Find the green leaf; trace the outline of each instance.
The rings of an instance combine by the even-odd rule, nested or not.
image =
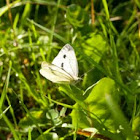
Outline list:
[[[115,91],[115,83],[112,79],[108,78],[104,78],[100,80],[94,87],[87,98],[86,98],[84,102],[86,107],[86,110],[82,108],[77,104],[74,106],[78,109],[73,110],[71,114],[72,118],[73,125],[77,128],[85,128],[94,127],[102,134],[108,137],[115,139],[121,139],[122,136],[122,139],[131,139],[133,140],[133,135],[129,125],[126,119],[122,113],[119,107],[119,102],[118,93],[116,89]],[[105,130],[102,129],[104,128]],[[112,132],[114,133],[109,133]],[[119,130],[119,134],[118,132]],[[115,138],[114,136],[115,134]]]
[[[114,90],[115,88],[115,83],[112,79],[108,78],[105,78],[101,79],[95,87],[94,87],[85,101],[88,107],[88,111],[94,113],[107,128],[112,130],[113,132],[115,129],[113,126],[112,128],[113,124],[112,126],[113,121],[110,117],[111,113],[109,109],[108,108],[107,103],[105,97],[106,94],[108,94],[112,96],[116,96],[116,100],[118,100],[116,95],[115,94]],[[94,117],[92,114],[91,117]]]
[[[106,93],[111,94],[112,94],[113,97],[113,92],[115,84],[113,80],[108,78],[104,78],[100,80],[96,86],[95,84],[95,86],[92,90],[89,95],[85,100],[85,105],[87,108],[88,114],[92,117],[90,118],[94,118],[96,117],[91,114],[90,113],[90,112],[95,114],[99,117],[101,121],[104,121],[104,124],[108,122],[109,124],[110,122],[110,120],[109,119],[105,120],[110,115],[110,111],[109,111],[106,103],[105,96]],[[93,127],[92,124],[93,123],[94,125],[94,122],[91,122],[91,121],[87,116],[88,123],[81,126],[79,124],[80,123],[82,122],[78,122],[78,123],[79,127],[84,128],[83,126],[85,125],[85,126],[89,127]],[[78,111],[79,113],[73,113],[76,115],[82,116],[82,117],[86,115],[86,114],[81,115],[83,111],[79,110],[79,106],[76,105],[78,109]],[[83,121],[83,119],[79,119],[79,121]],[[90,120],[90,125],[89,126],[89,122]],[[73,111],[75,112],[75,110]],[[73,118],[74,120],[74,117]]]
[[[106,100],[105,95],[108,94],[111,96],[115,97],[116,101],[118,100],[116,95],[115,88],[115,83],[112,79],[108,78],[104,78],[100,80],[94,87],[87,98],[86,98],[84,102],[86,107],[86,111],[84,108],[82,108],[77,104],[74,105],[75,108],[78,108],[76,109],[74,109],[71,114],[72,118],[72,122],[75,127],[82,128],[88,128],[93,127],[97,128],[100,133],[105,135],[106,136],[114,138],[118,138],[119,136],[114,137],[115,133],[113,134],[106,130],[106,128],[111,130],[112,132],[116,130],[114,127],[113,122],[113,120],[111,116],[111,113],[107,105],[107,101]],[[105,130],[102,129],[104,128]]]

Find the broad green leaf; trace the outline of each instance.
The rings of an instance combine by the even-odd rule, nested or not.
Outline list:
[[[79,119],[78,126],[79,124],[80,129],[81,128],[85,128],[82,126],[93,127],[94,127],[95,123],[96,122],[92,122],[91,118],[95,118],[96,117],[91,114],[92,113],[99,117],[102,122],[104,122],[104,124],[109,123],[110,125],[110,119],[106,119],[110,117],[110,111],[108,109],[107,104],[106,106],[105,94],[112,94],[113,97],[114,88],[115,84],[114,81],[108,78],[104,78],[102,79],[98,82],[98,83],[92,90],[89,95],[85,100],[85,105],[87,108],[86,107],[88,114],[88,116],[90,116],[90,119],[86,116],[87,118],[87,120],[84,119]],[[74,115],[73,118],[74,120],[77,115],[78,115],[82,117],[86,115],[87,115],[86,113],[82,115],[80,114],[84,113],[84,111],[80,109],[78,105],[74,105],[77,107],[78,111],[78,113],[77,110],[73,110],[74,112],[76,111],[77,113],[71,113]],[[83,121],[84,120],[85,122],[89,122],[83,125],[80,126],[81,121]],[[83,122],[81,123],[83,124]]]
[[[86,107],[86,110],[82,108],[77,104],[74,107],[78,109],[73,110],[71,114],[72,118],[73,125],[77,128],[81,128],[79,129],[94,127],[102,134],[110,138],[115,139],[125,139],[123,138],[133,139],[133,135],[131,130],[126,119],[122,113],[119,107],[119,100],[116,88],[115,83],[112,79],[108,78],[104,78],[100,80],[94,87],[87,98],[86,98],[84,102]],[[114,133],[109,133],[112,132]],[[104,127],[104,131],[103,129]],[[119,134],[118,132],[119,130]]]
[[[100,80],[94,87],[87,98],[86,98],[84,102],[86,107],[86,110],[82,108],[77,104],[75,104],[75,107],[78,109],[74,109],[71,114],[72,118],[72,122],[74,126],[79,128],[81,129],[86,128],[93,127],[97,128],[99,132],[107,136],[111,136],[114,137],[113,134],[105,130],[105,131],[101,128],[107,128],[111,130],[112,132],[116,130],[115,129],[112,125],[113,123],[113,121],[111,117],[111,113],[107,105],[107,104],[105,96],[107,94],[117,98],[114,99],[118,100],[116,95],[115,94],[114,90],[115,88],[115,83],[112,79],[108,78],[104,78]],[[117,139],[119,137],[118,135]]]

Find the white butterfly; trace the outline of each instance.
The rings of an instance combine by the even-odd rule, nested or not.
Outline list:
[[[56,56],[52,62],[52,64],[51,64],[47,62],[42,62],[40,72],[40,74],[49,80],[55,83],[69,83],[71,82],[79,79],[78,74],[78,65],[74,50],[69,44],[66,44],[60,51],[57,56]]]

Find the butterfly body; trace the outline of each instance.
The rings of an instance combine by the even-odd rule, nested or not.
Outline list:
[[[41,68],[40,72],[42,76],[43,76],[47,79],[55,83],[72,83],[70,82],[75,81],[79,79],[78,74],[78,65],[74,50],[69,44],[66,44],[60,51],[57,56],[56,56],[52,62],[52,64],[51,64],[47,62],[42,62]]]

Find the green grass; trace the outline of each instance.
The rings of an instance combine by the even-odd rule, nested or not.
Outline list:
[[[82,0],[84,1],[73,0],[69,1],[55,0],[50,1],[36,0],[32,1],[22,0],[24,1],[17,0],[9,3],[2,0],[0,5],[0,139],[3,140],[10,138],[12,140],[52,140],[62,139],[70,140],[87,139],[131,140],[140,139],[140,46],[140,18],[139,14],[140,8],[140,3],[138,0],[132,1],[128,0],[124,1],[108,1],[104,0],[100,1],[94,1],[95,22],[91,24],[91,1]],[[66,43],[71,44],[75,50],[79,66],[79,76],[83,79],[74,84],[55,84],[44,78],[40,75],[39,71],[41,67],[41,61],[51,62],[60,50]],[[80,132],[85,129],[93,128],[97,129],[90,135],[86,136]],[[119,20],[110,20],[117,17]]]

